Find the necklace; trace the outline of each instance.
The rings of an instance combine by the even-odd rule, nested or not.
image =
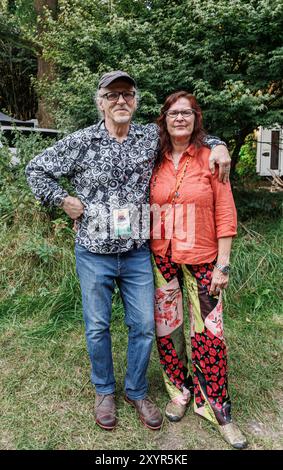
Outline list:
[[[191,156],[189,156],[186,161],[183,172],[180,179],[179,180],[178,184],[176,179],[176,185],[175,190],[171,204],[174,204],[176,198],[178,198],[180,196],[179,189],[182,183],[187,170],[188,164],[191,158]]]
[[[181,177],[177,183],[177,177],[176,180],[176,185],[172,201],[171,200],[171,204],[174,204],[176,197],[177,199],[180,195],[179,190],[185,176],[189,161],[191,160],[191,156],[188,156],[188,157],[185,164]],[[156,185],[157,179],[157,175],[162,163],[162,161],[158,166],[156,170],[153,182],[153,189]]]

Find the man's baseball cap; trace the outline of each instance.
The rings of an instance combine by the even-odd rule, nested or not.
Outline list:
[[[103,74],[99,82],[98,86],[99,90],[100,88],[104,88],[106,87],[114,81],[118,79],[122,79],[125,80],[129,82],[136,87],[136,83],[134,79],[127,73],[119,70],[115,71],[113,71]]]

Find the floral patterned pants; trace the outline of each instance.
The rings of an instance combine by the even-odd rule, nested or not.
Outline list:
[[[222,425],[231,422],[231,404],[228,392],[226,347],[223,335],[222,302],[222,293],[218,296],[209,296],[209,291],[214,263],[199,265],[182,265],[172,262],[170,255],[163,258],[159,256],[153,256],[153,266],[155,281],[155,315],[157,343],[166,388],[172,401],[185,404],[189,401],[190,392],[194,397],[194,411],[214,423]],[[191,377],[188,368],[188,361],[187,346],[184,333],[183,302],[182,288],[185,287],[187,292],[190,316],[191,338],[191,352],[193,373]]]

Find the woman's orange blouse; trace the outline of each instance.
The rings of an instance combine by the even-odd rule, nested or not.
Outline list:
[[[237,232],[237,215],[230,183],[223,184],[218,181],[218,168],[213,176],[209,168],[209,161],[210,149],[203,147],[196,149],[194,145],[190,145],[181,157],[177,171],[176,171],[170,154],[166,154],[161,165],[156,167],[151,178],[150,193],[151,215],[152,222],[151,229],[151,249],[155,255],[165,256],[171,242],[172,261],[182,264],[201,264],[213,261],[217,257],[218,247],[218,238],[235,236]],[[178,188],[177,195],[174,199],[176,188]],[[186,162],[189,157],[189,161],[186,168]]]

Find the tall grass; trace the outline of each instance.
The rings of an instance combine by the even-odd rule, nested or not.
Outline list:
[[[51,221],[44,213],[42,220],[36,215],[35,221],[18,219],[11,225],[4,224],[0,235],[1,251],[0,317],[1,335],[0,339],[1,349],[0,366],[2,378],[2,428],[6,437],[0,441],[1,448],[38,449],[62,448],[122,449],[137,448],[141,449],[168,448],[175,443],[172,439],[172,425],[165,423],[162,431],[149,437],[148,432],[141,427],[134,413],[121,401],[126,365],[127,334],[123,319],[123,309],[118,293],[114,295],[112,324],[113,344],[120,425],[115,433],[104,435],[93,423],[93,391],[89,381],[89,366],[84,337],[79,286],[75,271],[73,251],[73,235],[68,230],[62,238],[57,235]],[[225,296],[225,328],[229,349],[230,392],[232,396],[234,413],[255,448],[279,448],[277,440],[278,400],[282,393],[280,389],[280,377],[282,373],[282,261],[282,221],[250,220],[240,227],[240,232],[234,244],[230,286]],[[180,425],[196,430],[191,436],[188,432],[178,444],[184,448],[203,448],[203,436],[209,438],[205,448],[226,448],[214,430],[206,423],[199,423],[190,410],[188,418]],[[167,399],[162,383],[155,347],[149,372],[150,393],[163,409]],[[277,438],[249,434],[249,424],[254,420],[266,423]],[[44,255],[33,249],[33,244],[26,245],[27,239],[49,247]]]

